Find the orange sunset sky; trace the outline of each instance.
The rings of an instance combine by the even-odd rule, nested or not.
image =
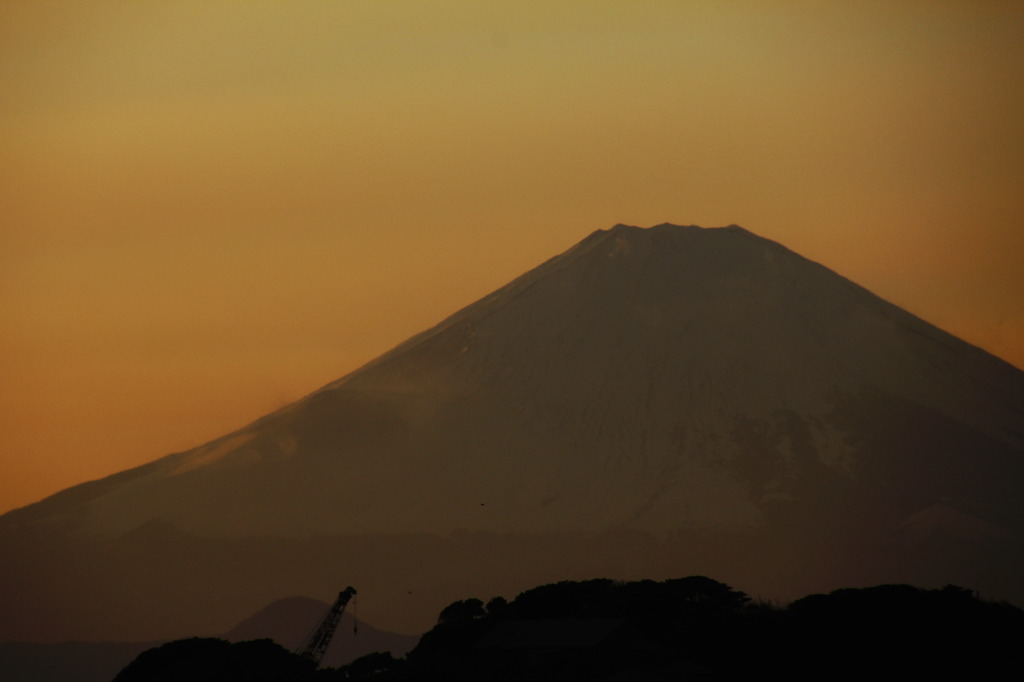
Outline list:
[[[988,1],[530,1],[52,2],[0,0],[0,511],[206,441],[317,389],[588,235],[617,223],[740,224],[828,267],[974,344],[1024,368],[1024,3]]]

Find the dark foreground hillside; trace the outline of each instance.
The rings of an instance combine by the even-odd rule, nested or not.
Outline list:
[[[230,680],[258,682],[360,680],[388,681],[649,680],[746,679],[772,672],[790,679],[852,679],[893,675],[912,677],[965,675],[973,679],[1001,676],[1014,668],[1024,636],[1024,611],[1005,603],[989,602],[958,586],[928,591],[906,585],[886,585],[807,596],[785,607],[751,601],[744,593],[709,578],[693,577],[665,581],[618,582],[604,579],[544,585],[523,593],[510,602],[498,596],[486,603],[475,597],[456,602],[442,610],[437,624],[403,660],[385,653],[371,654],[339,669],[318,669],[268,640],[234,643],[213,639],[179,640],[145,652],[117,676],[114,682],[158,682]]]

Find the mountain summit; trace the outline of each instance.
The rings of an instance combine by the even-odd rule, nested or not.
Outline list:
[[[866,581],[959,582],[1006,598],[1017,584],[1024,528],[1024,373],[887,302],[825,268],[737,226],[707,229],[664,224],[645,229],[621,225],[599,232],[354,372],[234,433],[202,446],[66,491],[0,518],[0,542],[19,543],[44,534],[59,552],[89,555],[102,573],[107,554],[128,551],[141,568],[179,545],[232,566],[202,567],[193,579],[208,603],[226,602],[223,586],[265,577],[266,543],[284,543],[296,563],[279,568],[261,598],[285,596],[330,565],[338,582],[374,586],[381,594],[413,585],[437,597],[432,615],[468,582],[480,585],[483,597],[542,581],[614,571],[609,577],[668,577],[697,572],[748,581],[737,586],[776,597]],[[4,558],[31,594],[32,572],[18,558]],[[423,571],[395,570],[396,560],[418,565]],[[85,590],[92,580],[69,568]],[[147,581],[131,576],[143,593]]]

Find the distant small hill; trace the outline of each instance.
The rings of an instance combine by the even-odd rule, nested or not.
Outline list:
[[[164,646],[165,642],[74,642],[52,643],[0,642],[0,680],[15,682],[108,682],[143,652]],[[228,642],[245,642],[257,640],[271,640],[287,651],[293,651],[327,612],[329,605],[315,599],[304,597],[290,597],[275,601],[259,611],[244,619],[221,637]],[[403,656],[417,644],[419,637],[382,631],[362,621],[357,624],[352,615],[346,613],[322,662],[323,667],[337,668],[374,652],[388,652],[397,657]]]
[[[271,639],[290,651],[295,650],[314,627],[318,624],[330,607],[327,603],[307,597],[290,597],[277,600],[240,622],[222,637],[231,642],[264,639]],[[383,631],[357,620],[351,613],[345,612],[322,663],[326,667],[337,667],[351,662],[357,658],[373,652],[390,652],[396,656],[403,656],[417,644],[419,637]]]

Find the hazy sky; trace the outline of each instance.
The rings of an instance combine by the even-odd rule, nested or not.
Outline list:
[[[945,329],[1024,368],[1024,3],[938,0],[841,2],[531,1],[50,2],[0,0],[0,512],[221,435],[338,377],[600,228],[620,223],[738,224],[812,258]]]

